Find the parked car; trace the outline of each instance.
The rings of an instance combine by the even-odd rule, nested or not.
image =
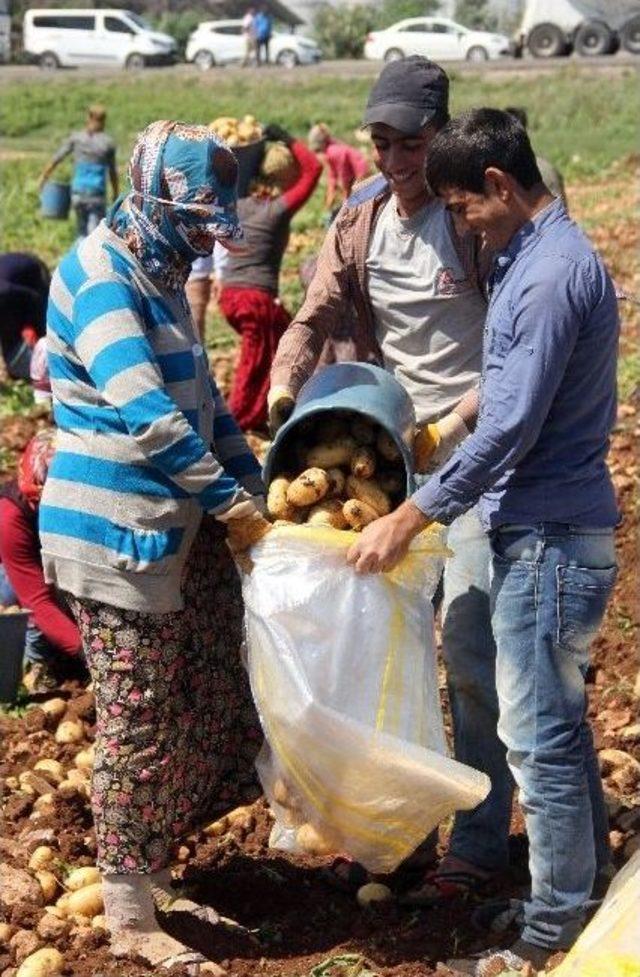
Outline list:
[[[186,61],[195,63],[201,70],[207,70],[215,66],[241,62],[245,54],[245,42],[242,32],[242,21],[238,19],[201,22],[189,38],[186,48]],[[321,60],[321,52],[314,40],[300,35],[275,31],[272,35],[270,43],[270,57],[272,61],[284,67],[290,68],[300,64],[312,64]]]
[[[175,39],[166,34],[154,31],[137,13],[120,9],[98,9],[45,8],[28,10],[25,15],[23,25],[24,49],[28,57],[47,69],[85,65],[121,66],[130,69],[138,69],[149,65],[168,64],[176,61],[177,47]]]
[[[423,55],[437,62],[451,60],[485,61],[502,57],[510,53],[510,42],[508,36],[482,31],[471,30],[449,19],[426,17],[402,20],[384,30],[372,32],[366,38],[364,54],[367,59],[390,61],[397,60],[410,55]]]

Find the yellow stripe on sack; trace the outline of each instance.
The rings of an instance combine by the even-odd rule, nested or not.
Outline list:
[[[599,953],[596,948],[592,948],[588,959],[582,957],[576,967],[576,961],[570,962],[570,957],[549,973],[548,977],[605,977],[637,977],[640,972],[640,959],[637,954],[620,954],[605,948]]]
[[[393,588],[387,584],[389,597],[393,605],[393,610],[389,627],[388,651],[383,675],[380,699],[376,716],[375,726],[376,730],[396,733],[399,727],[400,715],[400,703],[402,687],[402,673],[399,658],[406,629],[401,607]],[[392,693],[394,697],[392,701],[395,706],[392,716],[387,714],[389,698]]]

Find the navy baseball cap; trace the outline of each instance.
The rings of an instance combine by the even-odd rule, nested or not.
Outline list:
[[[376,123],[383,123],[408,134],[417,133],[433,119],[437,114],[448,111],[448,96],[449,78],[440,66],[421,56],[414,55],[401,60],[391,62],[385,66],[370,92],[365,111],[362,126],[366,127]]]

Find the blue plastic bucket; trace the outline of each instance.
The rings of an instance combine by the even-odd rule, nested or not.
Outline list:
[[[43,217],[55,219],[66,219],[69,213],[71,202],[71,190],[69,184],[50,181],[45,183],[41,191],[40,197],[41,207],[41,213]]]
[[[284,460],[297,429],[302,421],[318,415],[338,411],[351,411],[382,426],[395,442],[402,456],[406,473],[407,496],[415,490],[413,462],[413,442],[416,424],[415,413],[410,397],[402,386],[390,373],[375,365],[364,363],[338,363],[324,368],[308,380],[300,390],[293,413],[277,434],[265,460],[264,479],[268,487],[273,478],[287,467]]]
[[[26,632],[29,614],[26,610],[21,612],[0,614],[0,702],[14,702],[21,681]]]

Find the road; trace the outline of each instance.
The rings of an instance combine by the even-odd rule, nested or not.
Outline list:
[[[590,59],[574,55],[568,58],[555,58],[547,61],[533,58],[515,59],[509,58],[484,63],[446,62],[447,71],[463,74],[502,75],[513,75],[552,74],[568,66],[595,72],[608,72],[640,67],[640,57],[622,51],[612,55]],[[213,78],[219,71],[224,71],[225,75],[251,75],[259,71],[262,75],[268,70],[268,75],[291,75],[292,79],[301,71],[306,75],[334,76],[342,80],[361,77],[374,77],[380,72],[381,62],[358,60],[325,61],[317,65],[288,69],[273,67],[266,69],[230,67],[212,69],[206,76]],[[122,69],[95,67],[84,67],[76,69],[66,69],[45,73],[37,65],[1,65],[0,70],[0,84],[45,78],[52,83],[63,83],[72,78],[107,77],[122,74]],[[192,75],[198,78],[199,72],[192,65],[179,64],[171,67],[147,69],[149,81],[158,74],[182,77]]]

